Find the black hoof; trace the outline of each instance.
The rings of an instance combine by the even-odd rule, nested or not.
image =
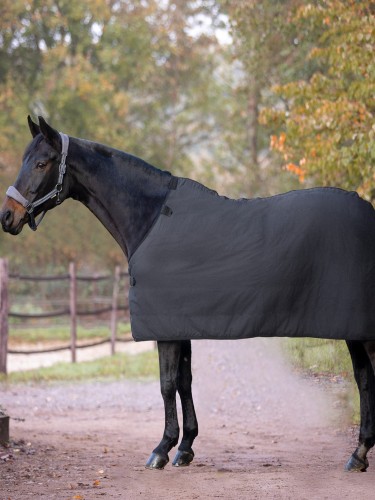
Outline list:
[[[353,472],[365,472],[369,465],[367,458],[364,460],[358,457],[357,453],[353,453],[352,455],[346,464],[345,469],[346,471]]]
[[[162,470],[167,464],[169,460],[168,455],[161,455],[154,452],[150,455],[150,456],[145,466],[146,468],[151,469],[157,469]]]
[[[194,457],[194,453],[191,449],[191,452],[178,450],[174,459],[172,465],[176,467],[188,466],[192,461]]]

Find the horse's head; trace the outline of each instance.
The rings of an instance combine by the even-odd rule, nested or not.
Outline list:
[[[4,231],[16,235],[20,233],[25,223],[29,224],[34,231],[41,219],[36,223],[35,217],[44,213],[58,204],[65,197],[62,192],[67,187],[63,185],[63,178],[65,171],[65,160],[69,141],[68,137],[49,126],[43,118],[39,116],[39,125],[33,122],[29,115],[28,122],[33,139],[26,149],[23,158],[22,165],[14,185],[9,188],[5,199],[0,211],[0,220]]]

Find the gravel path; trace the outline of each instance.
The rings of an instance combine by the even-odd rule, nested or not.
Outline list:
[[[344,499],[364,496],[371,499],[375,475],[375,459],[370,460],[370,470],[365,474],[347,474],[342,469],[355,444],[354,435],[349,431],[343,395],[345,391],[339,383],[333,390],[298,376],[283,362],[277,339],[253,339],[241,341],[197,341],[193,343],[194,396],[201,431],[194,446],[196,458],[189,468],[175,469],[169,464],[164,471],[151,471],[143,469],[146,459],[161,437],[163,426],[163,408],[157,382],[139,382],[125,381],[33,386],[1,386],[1,402],[15,420],[11,420],[11,434],[16,443],[13,451],[1,450],[0,455],[0,500],[15,500],[35,498],[89,500],[99,498],[138,499],[256,499]]]

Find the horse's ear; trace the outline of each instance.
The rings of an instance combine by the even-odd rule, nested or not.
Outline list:
[[[40,133],[40,129],[38,125],[32,121],[32,120],[29,114],[27,118],[30,131],[33,138]]]
[[[39,116],[38,119],[39,119],[39,123],[40,131],[43,135],[45,139],[52,147],[58,151],[60,151],[61,147],[61,138],[59,132],[53,128],[45,121],[43,117]]]

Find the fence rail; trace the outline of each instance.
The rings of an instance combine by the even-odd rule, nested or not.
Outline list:
[[[119,339],[117,335],[118,311],[128,311],[128,305],[119,305],[119,291],[121,278],[128,278],[128,273],[120,271],[120,267],[116,265],[114,275],[77,276],[75,263],[69,263],[69,274],[40,276],[13,274],[8,272],[8,263],[6,259],[0,259],[0,373],[7,373],[7,354],[36,354],[59,351],[70,349],[72,362],[76,362],[76,350],[101,345],[107,343],[111,343],[111,354],[115,353],[116,342],[125,342],[131,339]],[[70,343],[66,345],[42,349],[18,350],[8,348],[9,317],[23,320],[53,318],[62,316],[70,316]],[[22,281],[40,282],[69,281],[69,306],[55,311],[35,313],[12,312],[9,307],[9,282]],[[109,299],[110,305],[94,309],[79,310],[77,306],[77,282],[98,282],[112,279],[112,295]],[[100,316],[110,313],[109,334],[108,338],[82,344],[77,342],[77,318],[85,316]]]
[[[57,352],[71,349],[71,344],[66,344],[68,345],[54,347],[43,349],[35,349],[21,350],[9,349],[7,350],[8,354],[20,354],[24,355],[33,354],[42,354],[46,353]],[[76,346],[78,349],[94,347],[105,344],[111,342],[111,339],[107,339],[99,340],[94,342],[79,344]],[[116,342],[122,342],[126,343],[128,342],[132,342],[132,338],[115,338]]]

